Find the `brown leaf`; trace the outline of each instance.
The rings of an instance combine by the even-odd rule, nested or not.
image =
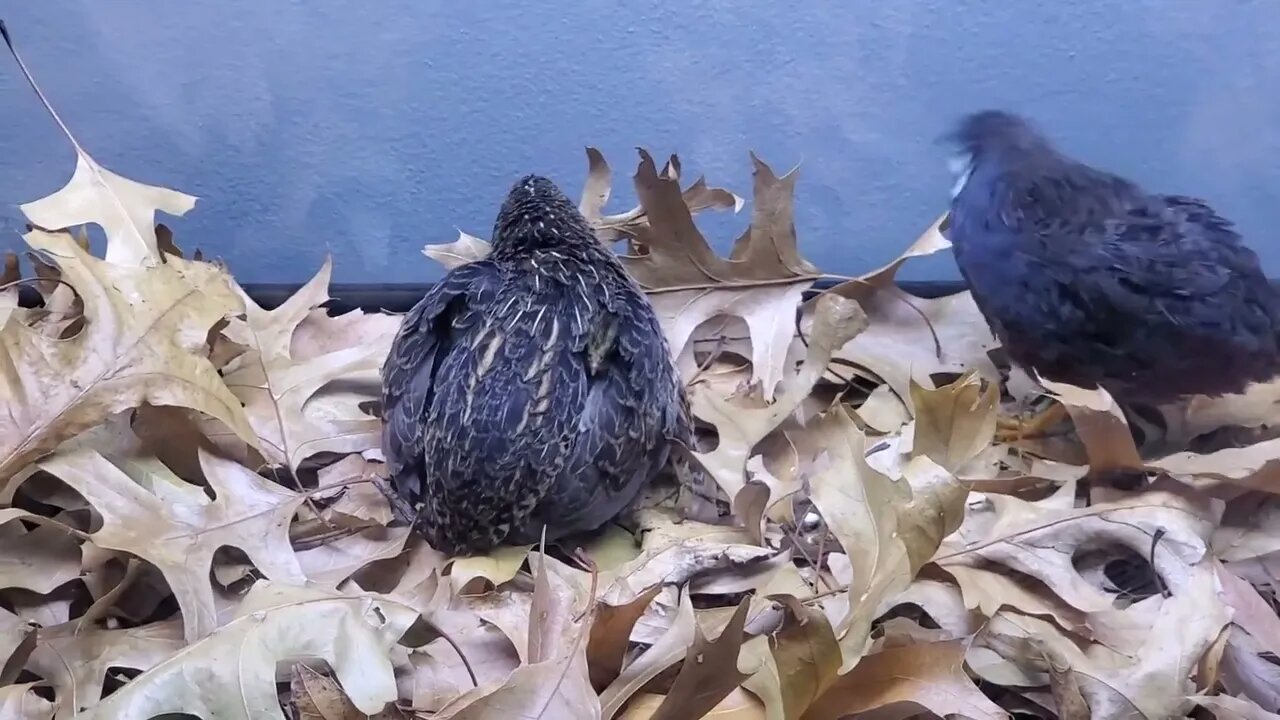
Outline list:
[[[676,615],[670,626],[658,641],[629,663],[605,690],[600,693],[602,716],[606,720],[613,717],[632,695],[652,679],[685,656],[697,637],[697,623],[689,594],[681,592]]]
[[[738,606],[729,622],[715,640],[708,640],[696,625],[694,639],[687,652],[681,670],[665,700],[653,716],[654,720],[695,720],[703,717],[751,674],[740,672],[738,660],[744,638],[743,631],[750,605],[749,600],[743,600]]]
[[[778,180],[764,164],[755,159],[757,176],[754,221],[761,221],[764,226],[757,228],[735,247],[735,258],[727,259],[717,256],[694,223],[689,205],[680,190],[678,175],[669,168],[659,175],[651,154],[641,148],[641,160],[634,179],[638,200],[648,219],[647,225],[632,226],[636,241],[645,247],[647,254],[624,256],[623,261],[629,272],[646,289],[700,287],[816,278],[817,274],[807,262],[798,271],[787,264],[800,264],[793,234],[776,231],[790,226],[790,185]]]
[[[841,650],[831,626],[822,612],[793,602],[790,606],[791,612],[783,626],[774,635],[773,655],[779,674],[786,720],[797,720],[828,688],[837,679],[842,660]]]
[[[632,629],[661,589],[662,585],[655,585],[623,605],[615,606],[602,603],[597,603],[587,647],[587,656],[592,686],[600,693],[617,678],[622,669],[625,653],[629,645]]]
[[[1280,720],[1280,715],[1265,710],[1252,701],[1228,695],[1196,695],[1189,698],[1201,706],[1212,711],[1218,720]]]
[[[803,720],[838,720],[847,716],[869,712],[900,703],[926,710],[940,716],[958,714],[977,720],[1003,720],[1009,716],[983,695],[964,671],[964,659],[967,643],[961,640],[950,641],[891,648],[867,657],[850,672],[842,676],[801,716]]]
[[[239,300],[231,293],[225,273],[211,265],[174,259],[159,267],[137,268],[112,265],[85,254],[68,235],[33,231],[24,237],[32,247],[49,252],[84,302],[86,326],[75,338],[61,340],[45,337],[18,323],[8,323],[0,334],[0,386],[5,387],[8,412],[0,420],[0,480],[6,479],[69,438],[104,421],[108,416],[144,403],[190,407],[217,419],[247,443],[258,442],[241,408],[204,355],[207,329],[224,316],[239,309]]]
[[[1135,445],[1126,420],[1110,394],[1101,387],[1091,390],[1045,380],[1040,377],[1040,382],[1064,404],[1073,421],[1078,436],[1085,447],[1091,473],[1104,474],[1125,470],[1140,470],[1144,465]]]

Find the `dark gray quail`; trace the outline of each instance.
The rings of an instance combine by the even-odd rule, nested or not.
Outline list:
[[[612,252],[597,240],[588,222],[551,181],[531,174],[514,184],[497,217],[489,257],[451,270],[406,316],[383,368],[383,445],[393,488],[416,516],[414,526],[435,549],[451,555],[480,554],[501,544],[538,543],[545,525],[547,541],[598,528],[618,515],[667,462],[673,445],[691,447],[692,429],[685,391],[652,305]]]

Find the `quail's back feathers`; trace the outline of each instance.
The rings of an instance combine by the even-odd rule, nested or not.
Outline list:
[[[1036,129],[1016,115],[989,110],[965,117],[951,137],[969,159],[952,203],[949,231],[958,264],[980,309],[1014,361],[1050,379],[1091,388],[1099,384],[1121,399],[1161,403],[1192,394],[1217,395],[1242,391],[1249,383],[1270,380],[1280,367],[1277,333],[1280,323],[1276,294],[1261,271],[1257,256],[1245,246],[1231,224],[1202,200],[1182,196],[1149,194],[1133,182],[1076,161],[1058,152]]]
[[[482,553],[498,544],[537,543],[545,526],[548,541],[576,532],[595,529],[618,514],[667,462],[670,442],[691,442],[687,400],[664,336],[649,302],[610,250],[599,243],[577,208],[548,180],[530,175],[514,185],[496,220],[490,257],[451,270],[406,316],[383,369],[384,447],[394,488],[419,513],[416,525],[435,549],[451,554]]]

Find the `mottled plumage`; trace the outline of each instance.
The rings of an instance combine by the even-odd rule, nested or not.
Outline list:
[[[384,448],[394,488],[418,516],[416,526],[435,549],[452,554],[478,554],[500,544],[537,543],[545,524],[547,541],[599,527],[617,515],[667,462],[672,443],[691,445],[691,428],[684,389],[652,306],[612,252],[599,242],[579,210],[547,179],[529,175],[512,188],[497,217],[489,257],[451,270],[406,316],[383,369]]]
[[[1203,201],[1189,197],[1149,194],[1132,182],[1067,158],[1019,116],[986,110],[966,117],[952,136],[963,152],[947,230],[959,267],[979,307],[1013,361],[1051,380],[1087,387],[1103,386],[1121,402],[1165,403],[1193,394],[1216,395],[1240,392],[1250,383],[1272,379],[1279,367],[1277,298],[1252,251],[1245,246],[1230,224]]]

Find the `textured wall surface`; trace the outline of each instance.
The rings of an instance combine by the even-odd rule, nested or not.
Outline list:
[[[453,240],[457,227],[485,237],[507,185],[527,171],[549,174],[576,195],[585,170],[584,144],[598,145],[615,166],[613,209],[629,207],[636,145],[682,156],[687,170],[749,196],[751,148],[781,172],[800,162],[797,222],[804,254],[827,271],[853,274],[890,259],[943,209],[950,182],[937,138],[961,112],[997,105],[1030,114],[1069,151],[1159,189],[1206,196],[1239,225],[1274,275],[1280,275],[1280,249],[1270,236],[1280,217],[1280,6],[1265,0],[1165,0],[1001,3],[952,0],[805,2],[661,0],[657,3],[398,0],[311,0],[307,1],[195,0],[186,3],[65,1],[8,3],[4,13],[25,58],[81,142],[108,168],[139,181],[171,186],[202,197],[194,212],[174,224],[180,242],[225,258],[243,281],[298,281],[310,276],[330,251],[338,282],[396,282],[435,279],[439,270],[418,253],[422,243]],[[5,128],[0,134],[0,249],[19,245],[17,204],[56,190],[70,175],[75,157],[6,57],[0,64]],[[956,277],[949,256],[913,264],[907,278]],[[705,224],[723,248],[747,220],[746,212]]]

